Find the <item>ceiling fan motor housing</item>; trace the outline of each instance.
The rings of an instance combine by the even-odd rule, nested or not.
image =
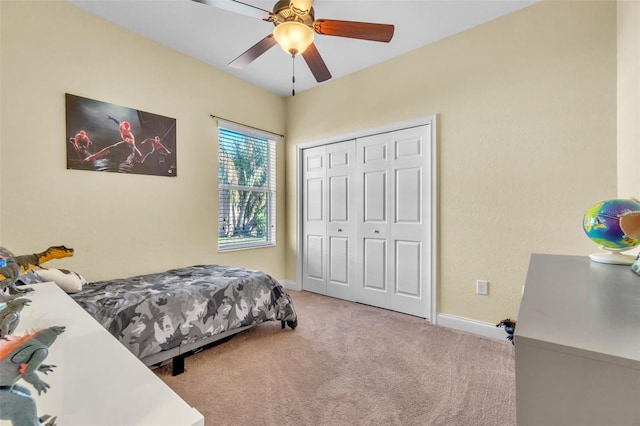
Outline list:
[[[313,6],[308,13],[298,14],[291,6],[290,0],[280,0],[274,5],[273,12],[275,14],[277,19],[273,22],[276,26],[281,23],[291,21],[297,21],[302,23],[310,27],[312,27],[315,20],[314,14],[315,14]]]

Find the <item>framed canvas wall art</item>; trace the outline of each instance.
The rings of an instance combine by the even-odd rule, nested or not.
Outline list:
[[[66,135],[67,169],[73,169],[164,176],[177,176],[176,159],[176,119],[70,94],[66,94]]]

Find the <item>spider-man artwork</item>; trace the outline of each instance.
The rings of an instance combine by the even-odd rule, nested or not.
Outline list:
[[[177,176],[176,159],[176,119],[74,95],[66,94],[66,123],[67,169],[87,170],[165,176]]]

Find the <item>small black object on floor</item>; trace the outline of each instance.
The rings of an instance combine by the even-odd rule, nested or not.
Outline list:
[[[511,320],[509,318],[502,320],[500,323],[496,324],[496,327],[504,327],[507,334],[507,340],[511,341],[512,345],[514,345],[514,335],[516,324],[516,320]]]

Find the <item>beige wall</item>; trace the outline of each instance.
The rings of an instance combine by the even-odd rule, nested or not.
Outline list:
[[[3,126],[2,113],[2,104],[1,99],[3,95],[3,90],[1,85],[3,72],[1,64],[2,64],[2,58],[1,54],[3,43],[3,38],[4,32],[2,22],[2,5],[0,1],[0,245],[2,241],[2,185],[3,180],[2,175],[2,137],[1,130]]]
[[[617,56],[618,60],[617,75],[617,115],[618,165],[618,196],[623,197],[633,197],[640,198],[640,1],[634,0],[618,0],[617,5]]]
[[[616,196],[616,2],[544,2],[358,73],[325,84],[287,99],[287,210],[290,218],[295,217],[295,153],[297,144],[432,114],[437,115],[438,184],[438,312],[494,323],[506,317],[516,317],[531,252],[585,255],[598,249],[582,233],[582,216],[589,205]],[[287,277],[295,277],[295,220],[288,220]],[[475,279],[490,280],[490,296],[475,295]]]
[[[439,312],[490,322],[516,315],[530,252],[586,254],[596,249],[581,231],[581,216],[590,204],[616,195],[616,8],[613,2],[545,2],[345,78],[335,80],[285,100],[172,51],[61,2],[0,2],[1,23],[0,180],[0,244],[20,253],[36,251],[54,244],[66,244],[77,249],[77,255],[54,264],[83,272],[92,280],[202,262],[217,262],[265,269],[277,278],[295,280],[295,145],[435,113],[438,121]],[[216,250],[215,124],[210,113],[287,135],[287,145],[278,150],[278,248],[219,254]],[[178,118],[178,178],[133,176],[65,170],[64,96],[66,92]],[[489,297],[475,296],[474,281],[479,278],[491,281]]]
[[[285,276],[284,243],[273,248],[217,254],[217,142],[216,124],[209,113],[283,134],[285,123],[284,99],[170,50],[63,2],[3,2],[1,6],[1,118],[0,149],[1,209],[0,244],[19,254],[43,250],[51,245],[64,244],[77,250],[73,258],[50,262],[49,266],[75,269],[91,280],[155,271],[164,268],[201,263],[223,263],[263,269],[278,278]],[[65,92],[172,117],[177,119],[177,178],[66,170],[65,137]],[[285,199],[278,199],[278,241],[285,241]],[[284,194],[284,144],[278,148],[278,186]]]

